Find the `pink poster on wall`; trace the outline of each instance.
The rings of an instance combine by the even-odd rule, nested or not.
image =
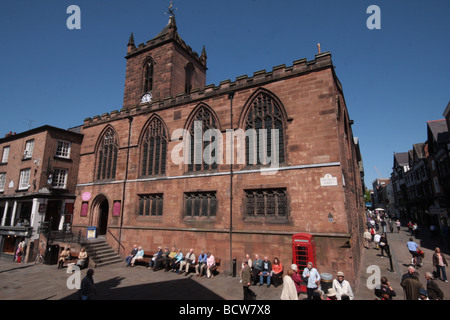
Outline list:
[[[113,209],[113,216],[120,216],[121,206],[121,201],[117,200],[115,202],[114,200]]]
[[[83,202],[81,208],[81,214],[79,214],[83,217],[86,217],[88,213],[88,202]]]

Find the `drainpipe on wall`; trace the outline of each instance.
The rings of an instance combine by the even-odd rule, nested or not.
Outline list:
[[[230,219],[229,223],[230,223],[229,229],[230,251],[230,274],[233,274],[234,266],[232,254],[232,226],[233,204],[233,170],[234,156],[233,158],[234,152],[234,141],[233,139],[231,140],[230,153],[231,153],[230,158],[231,163],[230,164]],[[232,131],[233,129],[233,104],[234,92],[230,92],[228,97],[230,101],[230,125]]]
[[[129,155],[130,142],[131,136],[131,127],[133,119],[130,115],[126,118],[129,120],[129,124],[128,141],[127,152],[126,167],[124,180],[123,185],[123,191],[121,208],[121,212],[120,223],[119,231],[118,244],[119,242],[118,249],[118,253],[120,256],[121,240],[122,228],[123,224],[124,208],[126,189],[126,184],[128,176]]]

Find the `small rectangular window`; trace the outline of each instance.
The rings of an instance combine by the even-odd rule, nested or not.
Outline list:
[[[275,189],[265,189],[245,190],[245,204],[246,216],[251,217],[287,217],[287,203],[286,188],[277,188]]]
[[[143,216],[162,216],[163,212],[163,194],[148,194],[144,195],[139,195],[139,204],[138,215]]]
[[[6,181],[6,173],[0,173],[0,192],[3,192],[5,187]]]
[[[26,146],[25,147],[23,159],[31,159],[33,154],[34,146],[34,140],[30,140],[26,142]]]
[[[216,216],[217,207],[217,203],[216,192],[195,192],[191,193],[184,193],[184,206],[185,210],[184,215],[185,217],[194,218],[204,217],[205,218],[211,218]]]
[[[67,173],[68,173],[67,169],[55,169],[53,173],[52,180],[52,187],[55,188],[60,189],[64,189],[66,188],[67,178]]]
[[[7,163],[8,161],[9,156],[10,148],[11,147],[7,146],[3,148],[2,161],[2,163]]]
[[[70,157],[71,144],[70,142],[62,141],[58,141],[56,153],[56,156],[59,157],[69,159]]]
[[[20,171],[19,189],[19,190],[28,189],[29,187],[29,182],[31,169],[25,169]]]

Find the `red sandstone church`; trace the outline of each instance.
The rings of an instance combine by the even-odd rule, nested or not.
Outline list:
[[[128,254],[134,244],[142,245],[148,253],[153,253],[160,246],[175,247],[186,252],[190,249],[209,251],[222,261],[220,271],[231,272],[233,258],[239,266],[246,253],[279,258],[285,267],[294,261],[302,267],[311,259],[322,273],[344,271],[350,281],[359,267],[364,225],[364,211],[361,156],[352,128],[341,85],[335,73],[330,52],[318,53],[313,61],[295,60],[291,66],[277,65],[270,71],[264,70],[206,87],[207,56],[205,48],[199,56],[181,38],[177,31],[175,16],[171,16],[168,24],[156,37],[136,47],[132,34],[128,44],[123,109],[85,119],[81,132],[85,136],[82,145],[73,224],[73,229],[86,233],[88,227],[94,226],[122,256]],[[242,137],[232,136],[236,132],[244,133]]]

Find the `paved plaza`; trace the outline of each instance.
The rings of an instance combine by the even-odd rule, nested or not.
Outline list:
[[[233,277],[222,273],[211,279],[196,277],[194,273],[186,276],[170,272],[159,271],[155,272],[143,266],[137,266],[133,268],[126,267],[121,263],[94,269],[94,277],[96,289],[96,300],[242,300],[242,286],[239,280],[239,276]],[[0,263],[0,300],[78,300],[77,290],[68,288],[68,284],[75,283],[74,277],[63,269],[58,270],[56,265],[35,265],[31,263],[20,265],[16,263],[2,259]],[[404,227],[400,233],[395,232],[387,234],[392,253],[392,270],[389,258],[379,256],[379,251],[372,248],[363,251],[363,258],[357,285],[353,290],[355,295],[355,300],[375,300],[373,289],[368,288],[367,281],[372,274],[371,269],[367,273],[369,266],[378,266],[382,276],[386,276],[397,294],[394,300],[404,300],[403,293],[400,284],[401,277],[406,271],[411,257],[405,245],[410,236]],[[425,272],[434,270],[431,259],[434,248],[438,245],[449,261],[447,241],[439,238],[431,239],[426,230],[421,232],[416,240],[425,252],[424,266],[418,270],[422,284],[426,287]],[[252,286],[257,296],[257,300],[266,301],[280,300],[282,286],[276,288],[264,286]],[[450,300],[450,284],[437,280],[438,285],[444,291],[444,300]],[[84,277],[86,269],[81,271],[80,278]],[[303,299],[307,296],[302,294],[300,298]]]

